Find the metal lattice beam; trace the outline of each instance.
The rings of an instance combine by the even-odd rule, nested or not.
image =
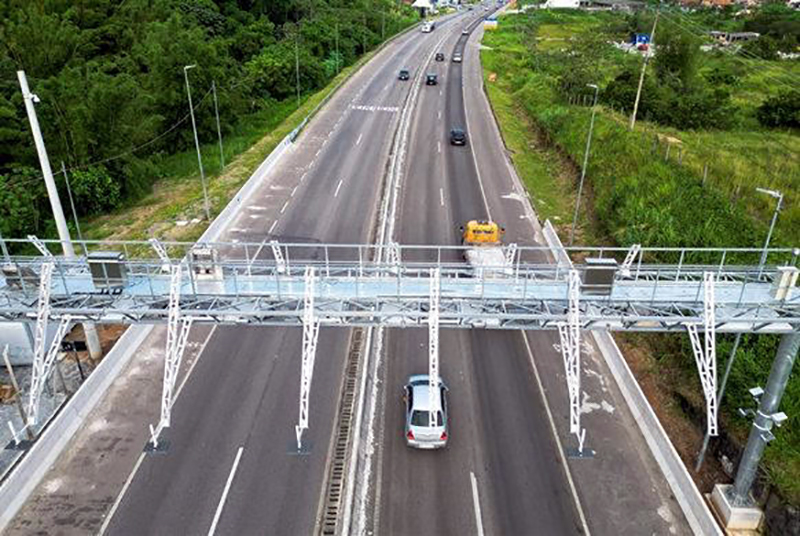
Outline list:
[[[307,267],[305,275],[305,291],[303,311],[303,340],[298,425],[296,427],[297,447],[300,451],[302,444],[302,435],[309,425],[309,399],[319,332],[320,322],[315,316],[314,301],[315,293],[314,289],[315,283],[315,273],[313,268]]]
[[[34,355],[34,359],[28,405],[27,410],[28,426],[34,426],[38,424],[41,395],[45,384],[52,370],[54,362],[61,346],[61,341],[65,336],[71,322],[70,317],[66,316],[61,319],[46,356],[38,353]],[[42,348],[44,345],[44,339],[42,339]]]
[[[184,353],[193,319],[192,317],[181,318],[180,298],[182,265],[172,265],[170,274],[171,282],[168,309],[167,332],[166,350],[162,391],[160,420],[156,428],[150,427],[153,446],[158,447],[158,439],[162,430],[169,427],[171,423],[171,412],[174,401],[174,393],[181,362]]]
[[[283,274],[286,272],[286,265],[282,251],[280,246],[278,242],[273,239],[270,243],[278,273]]]
[[[431,271],[430,290],[429,315],[428,317],[429,347],[429,398],[430,402],[429,411],[429,424],[434,427],[437,422],[437,417],[439,409],[439,398],[436,393],[439,387],[439,336],[440,314],[440,274],[438,268]]]
[[[641,251],[641,244],[633,244],[629,250],[620,268],[621,274],[626,277],[630,276],[631,268],[637,257]]]
[[[561,351],[563,359],[568,390],[570,411],[570,432],[580,438],[581,433],[580,418],[580,310],[579,306],[580,294],[580,274],[575,270],[571,270],[569,276],[569,299],[568,322],[558,324]]]
[[[686,325],[690,338],[706,403],[707,413],[707,428],[710,436],[716,436],[718,432],[717,419],[718,408],[717,401],[716,340],[715,298],[714,294],[715,284],[713,273],[707,272],[704,276],[704,340],[702,344],[698,331],[698,325],[694,323]]]

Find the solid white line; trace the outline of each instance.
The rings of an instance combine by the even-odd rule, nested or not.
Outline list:
[[[222,513],[223,508],[239,463],[243,451],[243,447],[239,447],[238,451],[228,478],[211,526],[208,533],[209,536],[213,536]]]
[[[443,206],[444,206],[443,190],[444,189],[440,188],[440,205]]]
[[[275,221],[274,221],[270,228],[268,232],[269,234],[273,234],[272,233],[278,222],[277,220]]]
[[[300,182],[302,182],[306,177],[307,173],[303,173],[301,177],[300,178]]]
[[[474,472],[470,472],[471,481],[473,498],[475,515],[476,520],[477,532],[478,536],[484,536],[484,531],[482,521],[481,509],[480,505],[479,496],[476,478]]]
[[[322,148],[320,148],[316,153],[315,157],[316,156],[318,157],[322,150]]]
[[[288,206],[289,202],[288,199],[283,206],[280,212],[282,214],[283,214]]]
[[[113,517],[129,487],[138,471],[139,468],[145,457],[146,453],[142,452],[135,465],[124,484],[114,503],[105,518],[98,534],[101,536],[105,533]],[[188,379],[191,375],[202,354],[215,331],[218,325],[214,325],[206,338],[197,352],[197,356],[184,377],[175,394],[173,402],[173,407],[177,401]]]
[[[359,145],[362,139],[363,134],[359,134],[359,136],[356,142],[356,145]]]
[[[563,468],[582,524],[584,535],[590,536],[590,532],[588,526],[576,488],[563,449],[544,389],[533,355],[528,339],[524,331],[519,331],[523,338],[530,362],[532,366],[538,387],[556,444],[556,448],[561,459],[561,465]]]
[[[290,195],[290,197],[294,197],[295,194],[298,188],[299,187],[295,186],[292,191]]]
[[[343,179],[340,179],[334,194],[334,197],[338,197],[339,192],[341,187],[343,183]]]

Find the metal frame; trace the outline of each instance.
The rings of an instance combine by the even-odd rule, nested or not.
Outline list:
[[[302,446],[302,435],[309,425],[309,399],[319,333],[320,323],[315,315],[314,300],[315,273],[313,267],[307,267],[305,273],[305,290],[303,312],[303,338],[299,409],[299,416],[296,431],[297,449],[300,450]]]
[[[28,421],[27,426],[34,426],[38,424],[41,395],[45,384],[52,370],[56,357],[60,350],[61,341],[66,334],[71,322],[71,318],[65,315],[61,320],[46,355],[37,352],[33,365],[27,412]],[[44,341],[42,341],[42,347],[41,352],[43,352]]]
[[[278,241],[272,240],[270,244],[275,261],[278,273],[282,274],[286,272],[286,263]],[[254,262],[257,259],[253,259]]]
[[[429,397],[430,401],[429,412],[429,425],[434,427],[437,422],[437,414],[440,409],[437,393],[439,386],[439,336],[440,314],[440,273],[438,269],[432,269],[430,281],[430,294],[428,324],[429,342]]]
[[[716,333],[715,302],[714,291],[715,287],[714,274],[707,272],[704,276],[704,344],[701,343],[698,331],[698,324],[687,324],[686,327],[689,334],[706,403],[707,413],[707,428],[709,436],[717,436],[718,432],[717,421],[717,409]]]
[[[631,268],[637,257],[640,253],[642,248],[640,244],[633,244],[629,250],[621,266],[620,267],[620,271],[623,276],[629,277],[631,273]]]
[[[169,427],[171,423],[171,412],[174,401],[174,392],[183,354],[185,350],[191,326],[194,319],[190,317],[181,318],[180,296],[181,288],[181,265],[171,265],[170,270],[170,290],[168,310],[166,351],[164,369],[164,376],[162,392],[160,420],[156,427],[150,426],[152,446],[158,448],[158,439],[163,429]]]
[[[568,309],[567,322],[558,324],[558,330],[561,342],[560,347],[563,359],[568,390],[570,414],[570,433],[575,435],[578,440],[579,446],[578,451],[582,453],[585,439],[585,430],[581,429],[580,416],[581,397],[580,388],[580,375],[581,371],[580,352],[580,273],[576,270],[570,270],[569,275],[568,299],[569,303]]]

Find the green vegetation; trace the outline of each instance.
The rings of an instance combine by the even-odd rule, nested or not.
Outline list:
[[[562,234],[568,227],[574,202],[575,173],[565,172],[564,162],[555,162],[561,173],[546,168],[548,154],[564,155],[573,167],[582,162],[594,93],[586,84],[599,85],[599,104],[587,173],[587,197],[578,242],[605,238],[617,245],[716,247],[728,246],[761,247],[774,206],[774,200],[755,191],[756,186],[780,189],[787,197],[773,240],[773,245],[796,246],[800,228],[800,140],[797,130],[774,128],[765,115],[787,117],[780,110],[794,109],[794,97],[784,97],[790,81],[800,78],[800,62],[756,59],[718,51],[699,51],[702,36],[688,31],[693,23],[731,31],[741,30],[749,21],[727,19],[724,14],[697,13],[690,22],[662,14],[655,43],[659,51],[649,66],[636,132],[627,129],[642,62],[641,56],[614,48],[609,41],[627,41],[628,32],[652,27],[652,17],[569,11],[544,11],[500,17],[499,30],[486,33],[482,54],[487,90],[518,169],[542,218],[560,216]],[[777,345],[776,336],[744,336],[729,384],[723,410],[725,426],[743,440],[748,423],[736,414],[736,408],[753,406],[746,389],[765,382]],[[800,415],[790,415],[791,423],[779,431],[777,440],[768,448],[764,465],[771,479],[791,503],[800,504]],[[700,387],[687,337],[662,336],[649,348],[657,367],[685,375],[685,384]],[[800,382],[796,373],[790,382],[782,407],[787,413],[800,405]],[[717,355],[727,357],[732,341],[721,336]],[[535,150],[519,154],[531,145]]]
[[[267,0],[44,0],[39,2],[11,0],[0,3],[0,227],[4,237],[55,234],[15,71],[25,69],[32,90],[41,100],[36,109],[55,171],[63,160],[69,170],[79,215],[93,217],[138,204],[152,204],[168,193],[190,192],[198,182],[184,76],[184,65],[197,65],[188,72],[201,142],[206,143],[204,159],[216,205],[223,204],[231,184],[215,185],[220,166],[211,82],[216,84],[221,125],[227,162],[280,124],[341,72],[387,37],[417,21],[415,11],[392,0],[290,0],[279,2]],[[171,209],[175,214],[187,212],[176,198]],[[299,62],[299,99],[297,93],[295,61]],[[66,203],[64,178],[56,178]]]

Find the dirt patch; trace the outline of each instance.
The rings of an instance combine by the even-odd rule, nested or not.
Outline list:
[[[704,431],[697,423],[698,417],[702,423],[705,418],[705,407],[699,385],[687,384],[684,371],[675,364],[664,359],[657,361],[654,352],[647,341],[637,336],[623,335],[615,337],[625,358],[645,395],[700,491],[706,493],[711,491],[715,483],[731,483],[731,478],[717,459],[710,453],[706,455],[704,464],[698,473],[693,470],[703,441]]]
[[[128,329],[127,325],[110,324],[106,325],[95,325],[100,339],[103,357],[113,348],[113,347],[124,332]],[[82,324],[77,324],[67,335],[64,339],[66,341],[75,341],[84,342],[86,339]],[[88,351],[81,351],[75,353],[80,361],[92,367],[96,366],[100,360],[95,360],[90,357]],[[72,354],[70,358],[74,358]]]

